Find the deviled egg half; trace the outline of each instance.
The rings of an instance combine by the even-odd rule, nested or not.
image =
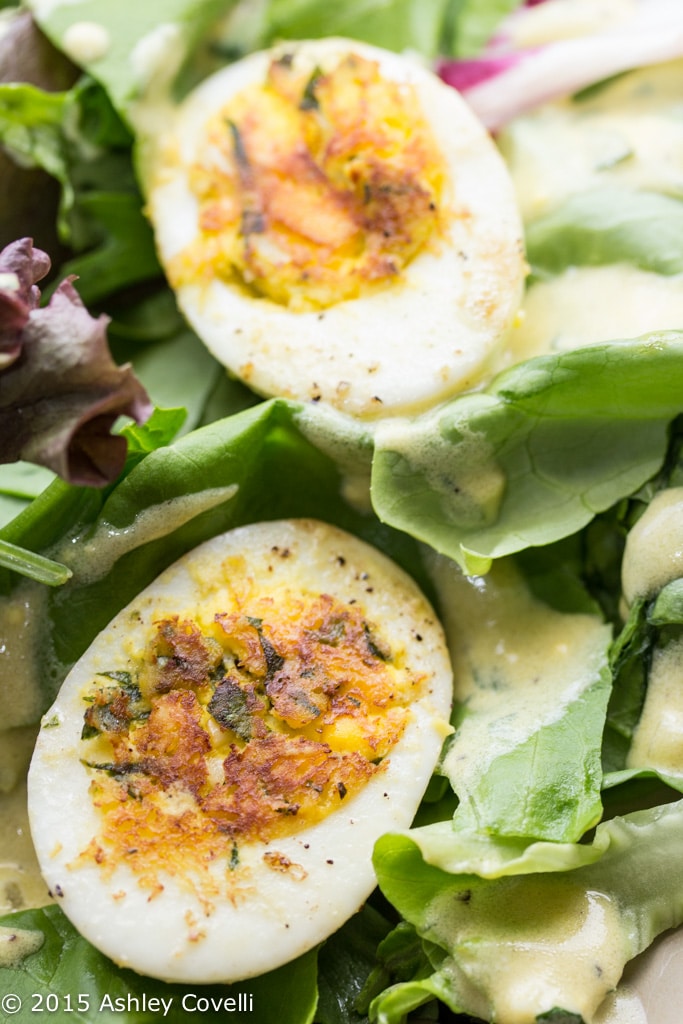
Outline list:
[[[261,974],[296,957],[327,937],[358,909],[375,885],[371,861],[373,843],[384,831],[409,827],[447,735],[453,678],[443,636],[432,609],[412,579],[374,548],[335,528],[311,519],[252,524],[216,537],[183,556],[115,617],[74,667],[43,721],[29,774],[29,814],[36,853],[50,891],[81,934],[118,964],[167,981],[228,982]]]
[[[215,357],[259,394],[325,403],[363,420],[418,412],[476,384],[485,375],[518,311],[525,272],[521,225],[511,182],[493,141],[458,94],[415,60],[342,38],[289,43],[249,56],[206,79],[179,106],[139,118],[142,147],[141,172],[161,261],[188,321]]]

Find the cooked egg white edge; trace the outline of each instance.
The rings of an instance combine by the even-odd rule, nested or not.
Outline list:
[[[171,566],[111,622],[75,666],[43,722],[29,774],[29,814],[34,845],[46,883],[78,931],[117,963],[166,981],[228,982],[261,974],[304,953],[334,931],[360,907],[375,885],[371,861],[373,844],[381,833],[409,826],[438,757],[446,733],[452,693],[451,670],[440,625],[415,583],[378,551],[334,528],[309,520],[252,525],[212,539]],[[228,554],[247,554],[251,574],[272,580],[298,562],[296,579],[344,599],[363,600],[368,620],[380,624],[392,643],[405,643],[408,663],[431,677],[424,698],[413,706],[404,734],[377,774],[352,798],[346,798],[335,813],[298,834],[266,843],[239,843],[240,864],[249,866],[251,879],[235,886],[236,903],[216,901],[213,914],[205,916],[201,901],[162,872],[164,891],[150,900],[126,865],[119,865],[108,880],[92,861],[75,861],[101,829],[101,820],[89,797],[90,774],[80,762],[84,703],[82,697],[97,672],[126,668],[127,660],[121,649],[124,636],[144,644],[147,623],[164,614],[190,612],[197,599],[197,579],[208,577]],[[262,855],[268,850],[288,858],[298,868],[282,874],[265,865]],[[269,550],[275,544],[291,549],[290,559],[273,558]],[[229,874],[224,860],[215,867],[220,879]],[[338,554],[347,560],[343,567],[336,563]]]
[[[246,87],[263,81],[273,54],[294,51],[314,67],[329,68],[350,51],[377,62],[384,77],[413,86],[451,175],[451,186],[446,188],[445,205],[455,211],[434,251],[421,251],[396,282],[374,292],[319,311],[295,313],[267,299],[252,298],[223,281],[181,285],[175,294],[188,320],[215,357],[259,393],[303,400],[321,400],[355,416],[365,418],[417,412],[477,383],[518,311],[526,267],[522,252],[522,231],[512,185],[504,164],[488,134],[458,94],[414,60],[354,41],[328,39],[284,45],[277,50],[256,53],[206,79],[176,111],[171,123],[147,146],[142,168],[161,261],[166,265],[197,237],[198,204],[188,185],[187,170],[200,146],[206,120]]]

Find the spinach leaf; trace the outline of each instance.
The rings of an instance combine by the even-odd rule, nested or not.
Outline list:
[[[521,363],[497,377],[485,391],[463,396],[410,423],[383,423],[377,430],[372,473],[373,505],[382,520],[419,538],[474,573],[486,571],[492,559],[574,534],[597,514],[636,490],[658,470],[667,452],[668,422],[680,412],[683,389],[683,334],[664,331],[641,338],[592,346],[557,355],[543,356]]]
[[[64,45],[65,34],[74,23],[88,22],[96,24],[104,30],[108,44],[102,54],[89,58],[76,53],[70,55],[104,87],[116,109],[126,120],[132,103],[155,75],[166,75],[169,83],[203,34],[216,19],[226,14],[231,5],[230,0],[151,0],[143,5],[126,0],[113,4],[108,0],[80,0],[77,10],[71,5],[48,5],[32,0],[28,5],[41,28],[58,49],[69,52],[68,42]]]
[[[372,513],[355,511],[341,499],[342,479],[334,461],[304,437],[297,427],[298,405],[275,399],[193,431],[169,445],[169,432],[177,427],[177,412],[158,414],[147,427],[127,429],[132,447],[124,474],[114,485],[100,492],[56,482],[0,533],[0,539],[46,555],[68,566],[73,575],[67,584],[47,596],[47,617],[42,638],[44,701],[47,706],[68,669],[116,613],[167,566],[198,543],[245,522],[302,516],[318,518],[348,529],[384,550],[429,588],[415,541],[381,525]],[[0,585],[9,600],[16,580],[5,570]]]
[[[19,912],[0,918],[0,927],[34,935],[41,946],[14,966],[0,967],[0,985],[3,991],[15,993],[22,1001],[27,1014],[41,996],[43,1006],[48,995],[57,1000],[61,1011],[81,1024],[109,1024],[121,1020],[124,1009],[126,1024],[150,1024],[159,1020],[162,1013],[160,1001],[171,1002],[164,1019],[172,1024],[183,1024],[196,1009],[198,997],[217,1000],[244,997],[246,1010],[239,1018],[258,1024],[272,1024],[273,1019],[285,1024],[312,1024],[317,1000],[317,949],[307,953],[283,967],[256,978],[227,986],[214,985],[195,987],[164,983],[118,967],[81,937],[56,904],[44,908]],[[7,1024],[18,1019],[0,1009],[0,1021]]]
[[[535,274],[556,274],[570,266],[596,266],[611,263],[628,262],[644,270],[667,275],[683,273],[683,201],[665,195],[613,186],[581,192],[569,198],[558,208],[528,224],[526,228],[527,255]]]
[[[410,48],[430,57],[439,56],[444,21],[452,4],[450,0],[388,0],[348,0],[343,4],[322,6],[318,0],[269,0],[264,13],[264,42],[270,42],[279,38],[297,39],[341,36],[359,39],[398,52]]]

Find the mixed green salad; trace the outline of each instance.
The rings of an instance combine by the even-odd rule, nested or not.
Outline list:
[[[36,729],[70,667],[118,611],[180,554],[238,524],[273,518],[314,517],[345,528],[387,553],[415,577],[442,615],[455,670],[454,729],[412,829],[381,838],[374,851],[378,888],[366,906],[320,947],[275,972],[229,987],[211,986],[200,991],[208,1001],[244,993],[254,998],[241,1017],[255,1024],[401,1024],[405,1020],[493,1021],[501,1024],[609,1024],[626,1018],[628,996],[617,989],[624,967],[662,932],[683,923],[683,16],[667,0],[586,5],[582,0],[352,0],[341,7],[313,0],[32,0],[26,7],[7,9],[0,37],[0,141],[8,158],[0,197],[0,691],[4,705],[0,780],[9,798],[23,782],[21,745]],[[137,177],[133,110],[140,81],[135,79],[128,56],[159,25],[179,25],[183,46],[173,84],[180,96],[210,71],[274,40],[336,35],[414,52],[469,98],[496,137],[518,192],[530,271],[522,315],[496,373],[484,386],[413,418],[370,426],[314,404],[259,398],[215,362],[178,312],[156,256]],[[181,986],[163,984],[115,967],[73,929],[54,901],[44,906],[24,895],[16,879],[3,882],[7,915],[0,919],[0,941],[15,932],[39,934],[28,955],[0,960],[0,992],[19,994],[25,1017],[0,1007],[0,1020],[28,1019],[28,1007],[48,998],[83,1022],[124,1020],[134,1024],[157,1018],[148,1000],[176,997],[166,1020],[184,1020]],[[90,22],[108,33],[106,53],[69,48],[69,27]]]

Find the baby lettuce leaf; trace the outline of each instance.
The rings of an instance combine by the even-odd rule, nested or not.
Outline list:
[[[527,256],[535,273],[541,275],[556,274],[570,266],[594,266],[627,261],[640,269],[666,275],[683,273],[683,201],[657,193],[612,186],[587,190],[571,197],[558,208],[531,222],[526,228]]]
[[[601,818],[601,746],[611,682],[608,660],[611,632],[599,615],[555,610],[533,596],[511,559],[500,559],[485,578],[466,578],[452,561],[427,558],[439,594],[439,603],[453,663],[456,728],[439,771],[447,776],[460,801],[454,820],[455,828],[475,830],[491,836],[522,837],[575,842]]]
[[[121,0],[115,5],[105,0],[81,0],[76,11],[68,5],[45,5],[36,0],[30,0],[28,5],[45,33],[59,49],[63,49],[65,33],[75,22],[92,21],[106,28],[111,42],[105,54],[92,61],[72,52],[71,57],[105,86],[119,112],[125,116],[152,76],[170,81],[192,55],[200,73],[209,69],[222,54],[223,61],[280,40],[340,36],[358,39],[395,51],[414,50],[431,59],[443,53],[470,53],[479,49],[492,34],[498,21],[521,0],[489,0],[476,2],[456,0],[348,0],[343,4],[325,4],[317,0],[269,0],[257,5],[239,5],[236,15],[222,27],[216,24],[213,36],[207,31],[218,18],[224,18],[235,5],[234,0],[152,0],[142,9],[132,0]]]
[[[373,505],[382,520],[415,536],[459,562],[469,572],[485,572],[493,558],[572,535],[599,513],[633,492],[657,471],[666,453],[669,422],[680,412],[683,389],[683,333],[662,332],[635,339],[611,342],[529,360],[499,375],[486,390],[459,398],[415,420],[382,424],[377,431],[372,471]]]
[[[452,39],[446,40],[446,44],[442,51],[443,55],[452,55],[458,57],[471,57],[479,54],[505,16],[509,14],[522,4],[523,0],[458,0],[453,18],[454,26]]]
[[[683,624],[683,577],[669,582],[659,593],[656,599],[648,609],[647,616],[649,623],[655,626],[674,624]]]
[[[0,986],[3,992],[12,992],[22,1000],[25,1014],[29,1012],[49,995],[57,999],[66,1019],[73,1018],[81,1024],[112,1024],[125,1018],[126,1024],[151,1024],[162,1018],[171,1024],[185,1024],[190,1014],[197,1011],[197,998],[221,999],[251,996],[253,1009],[240,1013],[236,1019],[249,1020],[250,1024],[312,1024],[317,1001],[317,948],[282,967],[256,978],[228,986],[216,985],[193,987],[163,983],[117,966],[88,943],[71,925],[57,905],[51,905],[44,908],[19,912],[0,918],[0,927],[42,933],[43,939],[41,947],[14,967],[0,967]],[[216,1010],[215,1019],[234,1016],[234,1008]],[[0,1008],[0,1021],[7,1024],[18,1019]],[[162,999],[170,1007],[165,1015],[160,1003]],[[188,997],[187,1007],[183,1009],[183,997]],[[150,999],[159,1000],[150,1007]]]
[[[133,285],[160,278],[162,274],[156,254],[151,227],[142,214],[140,196],[133,192],[122,191],[118,192],[92,192],[78,199],[78,214],[87,225],[89,246],[86,251],[63,263],[62,272],[79,278],[79,292],[87,305],[96,304],[111,294]]]
[[[321,4],[320,0],[270,0],[263,13],[264,24],[262,42],[268,43],[281,38],[292,39],[317,38],[329,36],[341,36],[358,39],[398,52],[408,49],[415,50],[431,58],[438,56],[443,35],[443,27],[449,11],[453,6],[452,0],[349,0],[342,4]]]
[[[41,28],[58,49],[63,51],[104,86],[115,108],[126,120],[132,103],[155,75],[164,76],[170,81],[204,33],[216,19],[227,14],[234,0],[148,0],[142,5],[134,0],[119,0],[115,4],[107,0],[81,0],[76,7],[69,4],[45,4],[37,0],[30,0],[28,6]],[[74,23],[95,23],[106,31],[108,42],[104,52],[93,57],[73,51],[65,43],[65,36]]]
[[[412,539],[381,525],[373,514],[355,511],[341,499],[342,479],[334,461],[305,439],[296,425],[299,406],[275,399],[196,430],[173,442],[144,453],[144,441],[137,441],[122,478],[102,492],[70,487],[59,480],[0,533],[2,540],[42,553],[67,566],[74,573],[67,584],[49,594],[42,638],[41,678],[44,688],[43,700],[47,707],[68,668],[114,615],[169,564],[202,541],[242,523],[294,516],[319,518],[349,530],[381,548],[414,575],[430,591],[417,545]],[[9,601],[15,581],[8,572],[0,580]],[[154,446],[153,425],[143,436]],[[134,441],[137,430],[128,433]]]
[[[79,293],[88,306],[126,287],[162,277],[154,246],[152,230],[142,211],[142,202],[133,170],[131,150],[132,136],[114,110],[104,90],[94,80],[85,78],[66,92],[52,93],[24,83],[0,84],[0,141],[11,156],[23,166],[40,168],[55,178],[61,188],[58,224],[61,241],[75,253],[61,268],[62,276],[79,276]]]
[[[431,843],[434,826],[404,835],[384,835],[375,846],[375,866],[382,891],[424,940],[436,970],[426,979],[418,978],[386,990],[371,1006],[371,1017],[383,1024],[399,1024],[406,1008],[429,1000],[435,992],[454,1012],[466,1012],[487,1020],[503,1017],[503,1007],[512,1003],[522,1019],[542,1019],[553,1011],[588,1020],[619,978],[625,965],[663,931],[683,922],[683,863],[678,853],[683,837],[683,802],[679,801],[610,820],[598,826],[593,843],[580,845],[536,843],[519,852],[517,863],[510,857],[509,841],[479,837],[476,848],[468,849],[467,837],[440,827],[435,861]],[[442,869],[439,846],[451,849],[451,862],[459,865],[452,872]],[[523,866],[524,874],[514,875],[515,866]]]
[[[20,461],[12,463],[0,465],[0,528],[10,522],[40,493],[45,489],[54,478],[54,473],[43,467],[36,466],[30,463]]]

